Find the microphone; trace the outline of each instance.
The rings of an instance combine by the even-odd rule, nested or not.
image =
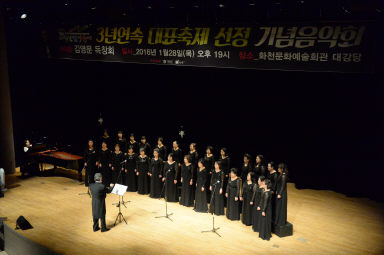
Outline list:
[[[125,160],[120,163],[121,164],[123,164],[127,162],[127,160]]]
[[[221,182],[222,181],[218,180],[213,184],[211,185],[215,185]]]

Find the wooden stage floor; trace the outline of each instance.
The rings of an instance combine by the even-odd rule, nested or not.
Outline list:
[[[63,254],[209,254],[312,254],[316,255],[325,254],[384,254],[384,205],[365,199],[350,198],[331,191],[297,190],[291,182],[288,186],[288,219],[294,226],[294,236],[282,238],[273,235],[270,241],[262,241],[251,228],[243,225],[239,221],[231,222],[223,216],[216,217],[216,225],[220,227],[219,232],[222,238],[212,233],[201,233],[202,230],[209,230],[212,226],[212,217],[208,214],[196,213],[190,208],[186,208],[174,203],[169,204],[169,212],[174,213],[172,222],[164,218],[154,218],[165,213],[164,200],[158,200],[134,193],[128,193],[127,198],[132,201],[122,210],[128,224],[120,223],[116,227],[112,227],[119,209],[111,204],[119,200],[116,195],[110,194],[107,198],[107,225],[112,229],[107,233],[92,232],[91,200],[89,196],[77,194],[87,190],[71,179],[64,177],[33,177],[22,180],[14,176],[4,198],[0,199],[0,215],[9,217],[8,225],[13,227],[18,216],[23,215],[33,225],[34,229],[18,232],[32,240]]]

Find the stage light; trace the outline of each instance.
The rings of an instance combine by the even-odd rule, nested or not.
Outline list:
[[[150,5],[147,6],[148,9],[152,9],[152,6]]]
[[[224,8],[225,7],[224,4],[220,4],[218,5],[220,8]]]
[[[96,10],[96,9],[95,5],[94,7],[91,7],[91,10]]]
[[[21,19],[25,19],[27,17],[27,13],[26,15],[25,13],[20,16]]]

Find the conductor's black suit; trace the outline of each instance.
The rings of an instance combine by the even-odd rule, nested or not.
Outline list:
[[[99,218],[101,222],[101,230],[107,230],[106,225],[105,219],[106,211],[106,207],[105,202],[106,194],[111,192],[111,189],[103,184],[98,182],[94,182],[96,183],[91,183],[89,186],[91,192],[92,198],[92,208],[93,222],[94,222],[93,226],[93,230],[95,231],[100,230],[98,220],[99,222]]]

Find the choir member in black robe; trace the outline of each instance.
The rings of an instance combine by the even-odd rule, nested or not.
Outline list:
[[[272,198],[271,183],[269,179],[265,179],[263,183],[263,186],[264,190],[261,196],[260,202],[257,208],[261,213],[259,220],[258,229],[259,227],[259,237],[264,240],[269,240],[271,237],[272,214],[272,209],[271,200]]]
[[[167,158],[167,150],[166,146],[164,146],[163,142],[163,138],[161,137],[159,137],[157,143],[156,149],[158,149],[159,156],[164,162]]]
[[[272,206],[272,220],[274,223],[275,219],[275,205],[276,191],[276,187],[278,175],[277,171],[275,169],[275,163],[273,162],[269,162],[267,166],[268,168],[267,178],[270,180],[271,184],[271,190],[272,198],[271,196]]]
[[[104,141],[106,143],[108,148],[113,148],[115,144],[114,143],[112,140],[111,136],[110,138],[107,128],[106,130],[105,128],[103,136],[101,138],[100,143],[101,145]]]
[[[287,190],[288,172],[286,164],[282,163],[278,165],[278,171],[279,175],[277,179],[276,191],[275,206],[275,217],[274,222],[275,226],[282,226],[286,225],[287,221]]]
[[[198,159],[198,153],[196,149],[196,143],[191,143],[190,145],[190,149],[189,154],[191,158],[191,163],[192,163],[194,167],[197,167]]]
[[[191,143],[190,146],[190,150],[188,155],[191,157],[191,162],[193,166],[194,174],[194,176],[192,177],[196,178],[197,165],[198,161],[198,153],[196,149],[196,143]],[[196,179],[195,180],[194,178],[194,182],[196,182]]]
[[[247,176],[249,172],[253,171],[251,164],[251,155],[247,153],[246,155],[245,153],[243,160],[244,162],[241,169],[241,175],[240,175],[243,182],[245,182],[247,180]]]
[[[271,190],[272,194],[274,194],[276,190],[276,187],[278,175],[277,171],[275,170],[275,166],[274,162],[269,162],[268,165],[268,170],[267,177],[271,182]]]
[[[264,176],[260,176],[258,179],[257,183],[258,184],[254,186],[252,201],[249,204],[253,206],[253,210],[252,215],[253,213],[252,220],[253,229],[255,232],[259,232],[259,218],[261,215],[261,214],[260,210],[257,210],[258,206],[259,206],[262,194],[264,190],[263,187],[263,183],[265,179],[265,177]]]
[[[225,195],[227,198],[227,204],[226,217],[231,220],[240,220],[240,205],[239,205],[242,188],[242,183],[241,179],[237,176],[238,172],[237,168],[232,168],[230,171],[230,177],[228,180],[228,182]]]
[[[215,161],[213,153],[213,148],[212,146],[208,146],[206,149],[206,155],[204,157],[204,165],[207,171],[207,173],[211,175],[214,168]]]
[[[111,187],[113,187],[113,184],[110,184],[110,186],[106,186],[103,182],[102,174],[98,173],[96,173],[94,177],[95,182],[90,184],[90,189],[92,200],[92,205],[93,227],[93,231],[95,232],[99,230],[100,230],[99,223],[99,219],[101,223],[101,232],[105,232],[109,230],[106,226],[105,218],[106,210],[106,206],[105,202],[106,194],[111,192]]]
[[[230,159],[226,148],[221,148],[220,152],[220,156],[219,160],[221,169],[223,171],[224,175],[224,180],[223,189],[225,192],[228,181],[230,172]],[[224,203],[225,206],[226,204],[227,200],[225,200]]]
[[[126,153],[127,149],[127,142],[125,138],[123,137],[123,133],[122,131],[118,131],[118,136],[116,142],[120,146],[120,150],[125,153]]]
[[[177,188],[177,181],[179,169],[178,164],[174,161],[172,152],[168,156],[168,161],[164,163],[163,173],[163,177],[162,181],[165,182],[165,198],[167,202],[178,202],[179,200]]]
[[[137,171],[136,173],[138,177],[137,181],[138,185],[138,194],[149,194],[150,188],[149,189],[150,184],[149,181],[150,161],[149,157],[145,154],[145,150],[144,148],[140,148],[140,154],[138,157],[137,164],[137,168],[136,166]]]
[[[88,143],[88,147],[85,151],[84,156],[85,179],[85,186],[89,186],[89,184],[94,182],[94,174],[96,173],[97,165],[97,156],[96,151],[94,147],[94,142],[93,140],[89,140]]]
[[[198,166],[196,186],[195,199],[195,205],[194,210],[197,212],[208,212],[207,197],[206,181],[207,177],[207,170],[203,163],[204,162],[201,158],[198,162]]]
[[[172,147],[173,145],[172,151],[173,157],[176,162],[179,167],[181,167],[182,163],[183,156],[182,155],[182,151],[179,147],[179,145],[178,141],[173,141]]]
[[[123,164],[124,158],[125,158],[123,153],[120,149],[119,143],[115,145],[115,150],[112,154],[112,168],[111,166],[112,174],[112,183],[124,184],[125,186],[125,175],[124,162]]]
[[[254,172],[249,172],[246,178],[247,178],[245,182],[243,183],[242,196],[241,195],[240,199],[242,202],[242,223],[248,226],[252,225],[253,212],[253,206],[251,203],[253,197],[253,193],[256,185],[253,181],[254,181]]]
[[[162,194],[161,195],[162,189],[162,179],[163,165],[164,167],[163,161],[160,157],[159,150],[155,149],[153,154],[153,158],[151,160],[151,168],[150,173],[149,175],[151,179],[150,186],[150,197],[153,198],[160,198]]]
[[[139,148],[142,149],[142,147],[145,151],[145,154],[149,156],[149,154],[150,156],[152,152],[151,145],[149,143],[148,144],[145,136],[142,136],[141,139],[141,143],[140,141]]]
[[[261,176],[265,176],[267,175],[266,170],[266,168],[264,164],[264,159],[263,155],[257,155],[256,159],[256,163],[254,168],[255,176],[256,174],[256,179]]]
[[[230,170],[230,159],[227,153],[227,149],[226,148],[222,148],[220,151],[221,156],[220,156],[219,160],[221,168],[225,175],[225,178],[229,178]]]
[[[132,146],[133,150],[134,153],[138,155],[139,154],[139,150],[140,148],[138,142],[135,141],[135,137],[133,133],[130,134],[130,139],[128,145],[131,146]]]
[[[181,190],[180,205],[184,205],[185,206],[190,207],[194,205],[194,195],[193,191],[194,175],[194,165],[192,164],[192,160],[190,155],[185,155],[184,158],[184,163],[181,168],[181,181],[182,185]]]
[[[111,151],[108,149],[107,144],[106,142],[102,142],[102,147],[99,153],[98,154],[98,165],[99,169],[98,172],[102,173],[103,179],[103,184],[108,187],[111,183],[112,179],[112,173],[111,169],[112,165],[111,163],[112,157]]]
[[[207,196],[210,196],[209,186],[211,177],[212,175],[212,171],[214,171],[214,167],[215,161],[213,153],[213,148],[212,146],[208,146],[206,149],[206,154],[204,157],[204,158],[203,162],[207,172],[206,184],[205,186],[207,190]]]
[[[127,191],[134,192],[138,191],[137,190],[137,174],[136,176],[137,168],[137,164],[138,156],[134,151],[134,147],[130,144],[126,158],[126,165],[125,169],[126,175],[126,184],[128,187]]]
[[[224,173],[220,168],[220,162],[216,161],[215,164],[215,169],[212,174],[210,186],[210,191],[212,191],[210,204],[209,211],[210,213],[214,213],[216,215],[224,215],[224,204],[223,193],[224,177]]]

